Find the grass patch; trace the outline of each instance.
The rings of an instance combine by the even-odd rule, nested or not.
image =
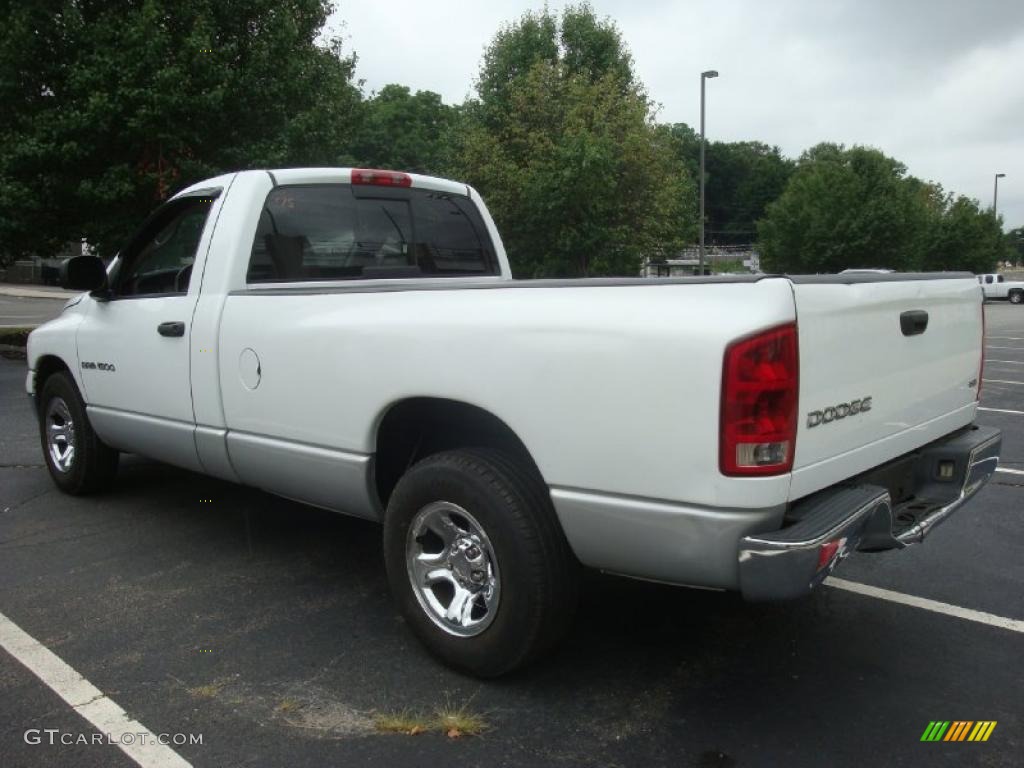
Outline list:
[[[209,699],[216,697],[222,688],[222,684],[218,683],[213,683],[190,688],[187,690],[194,698]]]
[[[293,699],[286,698],[279,703],[276,709],[281,712],[284,713],[290,712],[296,710],[299,706],[298,702]]]
[[[489,727],[482,715],[469,711],[466,706],[455,707],[450,704],[436,711],[436,724],[449,738],[457,738],[463,736],[473,736],[482,734]]]
[[[450,738],[480,735],[490,727],[482,715],[469,711],[466,706],[460,707],[446,705],[430,715],[424,715],[407,710],[391,713],[376,714],[373,721],[375,729],[380,732],[413,735],[434,731],[439,731]]]
[[[407,710],[403,710],[399,712],[379,714],[374,717],[374,726],[377,731],[389,733],[402,733],[410,735],[416,735],[430,730],[433,725],[431,719],[416,715]]]
[[[13,328],[0,328],[0,344],[22,347],[26,346],[28,334],[35,328],[32,327],[17,327]]]

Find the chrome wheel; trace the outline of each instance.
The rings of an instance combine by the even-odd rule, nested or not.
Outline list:
[[[500,596],[500,577],[494,550],[483,528],[475,518],[459,505],[445,501],[436,501],[417,511],[408,530],[406,550],[407,572],[418,602],[433,622],[448,633],[460,637],[472,637],[484,631],[495,618]]]
[[[61,397],[55,397],[50,400],[45,413],[45,421],[48,451],[52,464],[59,472],[66,473],[72,469],[75,456],[75,432],[73,420],[66,402]]]

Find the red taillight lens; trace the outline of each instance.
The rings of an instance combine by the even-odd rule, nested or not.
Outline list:
[[[846,538],[832,540],[825,543],[819,547],[819,551],[816,571],[820,571],[831,564],[846,543]]]
[[[366,169],[354,169],[351,173],[351,183],[361,185],[371,185],[391,187],[411,187],[412,179],[408,174],[384,170]]]
[[[726,475],[755,476],[783,474],[792,469],[797,427],[797,411],[799,366],[797,327],[791,323],[733,342],[725,351],[722,382],[720,436],[720,471]]]

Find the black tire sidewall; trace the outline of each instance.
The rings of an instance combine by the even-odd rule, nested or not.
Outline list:
[[[40,436],[44,459],[51,477],[56,485],[63,491],[73,494],[83,493],[89,489],[90,481],[89,473],[91,465],[95,463],[96,457],[88,455],[90,450],[95,450],[95,441],[87,416],[84,403],[73,381],[67,373],[55,373],[47,378],[40,393],[39,414]],[[71,470],[67,472],[61,472],[54,465],[48,449],[48,442],[46,416],[48,403],[56,397],[62,398],[66,404],[73,420],[75,433],[75,455]]]
[[[429,457],[412,468],[401,480],[390,499],[384,529],[385,562],[391,591],[414,633],[428,648],[452,666],[475,675],[490,677],[501,674],[519,665],[533,650],[541,628],[542,615],[538,609],[545,599],[544,563],[538,561],[539,548],[530,546],[531,526],[526,507],[530,501],[515,482],[492,482],[479,472],[467,471],[464,456],[457,451]],[[498,565],[501,591],[496,617],[480,635],[467,638],[450,635],[434,623],[417,600],[408,576],[406,565],[406,544],[409,527],[417,512],[430,503],[444,500],[465,508],[482,526],[493,548]],[[483,460],[470,456],[468,460],[479,465]]]

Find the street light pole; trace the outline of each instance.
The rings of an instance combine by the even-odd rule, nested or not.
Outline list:
[[[700,244],[699,249],[699,275],[704,276],[705,250],[705,125],[705,83],[706,79],[718,77],[718,72],[714,70],[709,70],[701,73],[700,112],[700,168],[699,191]]]
[[[1004,173],[997,173],[996,172],[994,182],[993,209],[993,214],[994,218],[997,217],[997,210],[998,188],[999,179],[1004,177],[1007,175]]]

